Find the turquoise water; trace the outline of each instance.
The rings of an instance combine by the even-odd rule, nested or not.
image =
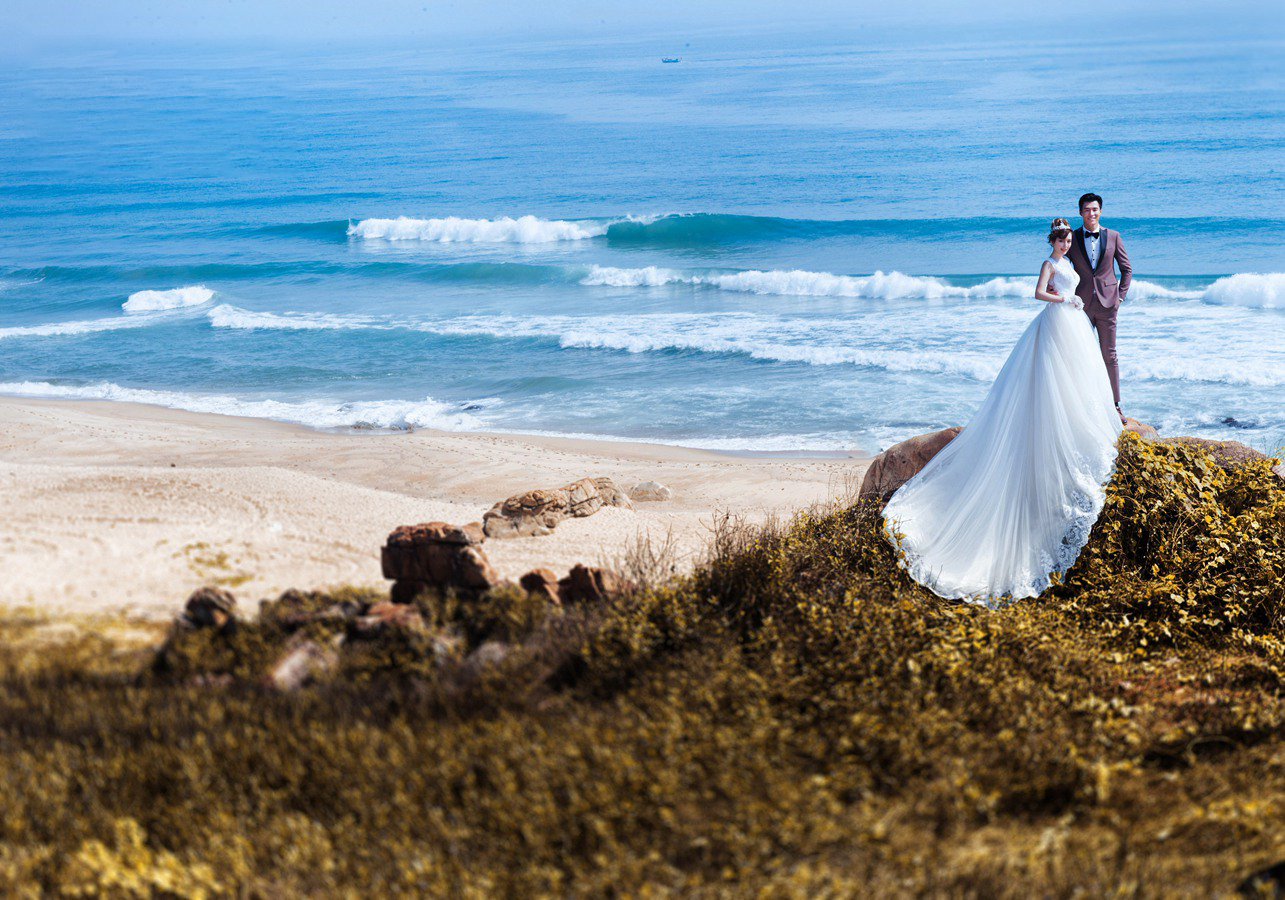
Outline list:
[[[415,53],[389,50],[79,50],[0,68],[0,90],[13,108],[0,127],[0,393],[129,400],[302,422],[316,427],[435,428],[591,435],[728,449],[873,451],[909,435],[968,420],[1021,329],[1038,310],[1030,296],[1052,216],[1073,216],[1077,195],[1091,189],[1106,196],[1103,223],[1124,233],[1136,281],[1122,314],[1119,339],[1125,410],[1168,431],[1241,440],[1266,450],[1285,444],[1285,212],[1285,84],[1281,41],[1151,42],[1121,46],[1109,78],[1066,85],[1074,51],[1010,43],[893,38],[820,44],[745,37],[689,47],[675,66],[638,44],[529,44]]]

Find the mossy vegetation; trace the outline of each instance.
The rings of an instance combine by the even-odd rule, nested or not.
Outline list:
[[[1285,858],[1285,486],[1263,461],[1224,471],[1198,448],[1147,444],[1126,435],[1104,513],[1076,567],[1043,597],[996,613],[936,599],[903,576],[871,503],[804,515],[774,530],[719,527],[709,561],[688,578],[652,586],[601,608],[537,608],[519,591],[499,591],[480,602],[428,595],[417,600],[427,627],[346,641],[331,675],[291,694],[263,687],[265,667],[300,634],[333,643],[342,625],[322,615],[302,626],[275,605],[234,629],[178,633],[156,663],[89,635],[31,653],[29,625],[10,621],[0,654],[0,888],[6,895],[155,896],[800,896],[1153,897],[1225,895],[1248,873]],[[373,597],[354,593],[294,595],[291,611],[370,603]],[[475,648],[499,641],[509,652],[481,663]]]

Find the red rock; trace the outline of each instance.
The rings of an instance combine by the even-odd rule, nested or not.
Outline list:
[[[550,570],[545,568],[537,568],[523,575],[519,580],[520,586],[530,594],[541,597],[552,603],[560,605],[561,601],[558,593],[559,587],[557,576]]]
[[[486,591],[498,584],[498,578],[481,547],[482,526],[476,523],[465,526],[453,526],[442,523],[429,523],[421,525],[399,527],[392,532],[381,551],[381,561],[384,576],[395,581],[392,598],[398,602],[408,602],[427,587],[467,589],[473,591]]]
[[[635,586],[619,575],[607,569],[577,565],[573,567],[568,576],[558,581],[559,595],[564,604],[600,602],[633,590]]]
[[[883,497],[889,496],[924,467],[937,453],[960,433],[961,427],[951,427],[938,432],[916,436],[894,445],[883,452],[872,461],[865,475],[859,492],[861,496],[871,494]]]
[[[472,546],[463,548],[455,558],[451,584],[470,588],[474,590],[488,590],[498,584],[498,577],[481,548]]]

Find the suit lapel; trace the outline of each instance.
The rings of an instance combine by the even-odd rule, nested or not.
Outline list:
[[[1084,229],[1081,227],[1074,230],[1074,239],[1078,246],[1079,253],[1087,265],[1089,258],[1087,249]]]
[[[1108,233],[1104,227],[1099,226],[1099,252],[1097,264],[1093,269],[1095,276],[1107,256],[1106,250]]]

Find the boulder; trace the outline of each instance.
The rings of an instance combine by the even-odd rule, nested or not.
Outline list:
[[[552,603],[560,605],[559,584],[557,577],[552,571],[546,568],[537,568],[523,575],[519,580],[520,586],[531,595],[541,597]]]
[[[634,506],[630,497],[615,484],[609,477],[599,477],[593,479],[604,506],[610,506],[632,510]]]
[[[1199,448],[1208,452],[1218,466],[1224,470],[1238,468],[1254,460],[1267,459],[1266,455],[1241,443],[1233,441],[1216,441],[1190,437],[1161,438],[1160,443],[1172,445],[1181,445]]]
[[[389,536],[380,554],[384,577],[394,580],[393,599],[397,602],[408,602],[426,588],[455,589],[479,592],[488,590],[498,584],[498,578],[480,545],[483,539],[483,526],[475,522],[461,527],[439,522],[397,527]]]
[[[564,518],[589,516],[607,504],[632,509],[632,502],[607,478],[584,478],[558,489],[534,489],[499,502],[483,515],[483,530],[487,538],[505,538],[548,535]]]
[[[236,603],[234,596],[227,590],[211,586],[204,586],[193,592],[185,603],[184,611],[180,617],[180,623],[192,628],[208,628],[225,629],[231,625],[234,618]]]
[[[1141,422],[1132,418],[1126,417],[1126,422],[1123,428],[1123,431],[1134,433],[1144,440],[1157,440],[1159,436],[1157,431],[1153,426]]]
[[[642,502],[658,502],[671,500],[674,492],[669,487],[654,481],[648,481],[634,485],[629,491],[629,495],[632,500]]]
[[[945,446],[960,433],[962,427],[952,427],[940,431],[913,437],[892,446],[876,457],[868,468],[859,491],[860,496],[873,495],[886,498],[917,473]]]
[[[606,569],[576,564],[567,576],[558,582],[558,592],[563,604],[594,603],[618,596],[635,589],[634,585],[616,573]]]

